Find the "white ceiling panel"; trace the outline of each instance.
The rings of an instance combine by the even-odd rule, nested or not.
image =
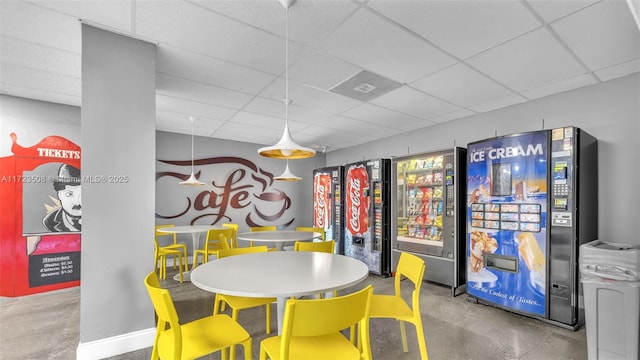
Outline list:
[[[625,1],[615,0],[606,0],[577,12],[571,16],[562,19],[552,24],[552,27],[590,69],[598,69],[634,59],[640,58],[640,31],[636,25],[629,9]],[[594,21],[595,16],[598,20]]]
[[[469,106],[501,98],[513,94],[510,90],[463,64],[459,63],[412,83],[411,86],[429,94],[456,104],[463,107]]]
[[[418,34],[459,59],[463,59],[499,44],[542,25],[518,1],[410,1],[402,2],[382,0],[371,0],[368,5],[390,18]]]
[[[545,28],[541,28],[469,59],[468,63],[496,80],[517,91],[523,91],[573,77],[585,72],[585,70],[571,55]]]
[[[158,130],[190,134],[188,115],[197,117],[196,134],[270,146],[282,136],[285,114],[285,65],[289,64],[289,122],[294,140],[320,151],[330,151],[493,110],[640,72],[640,33],[624,0],[497,0],[475,1],[355,0],[297,0],[288,11],[289,55],[285,54],[285,10],[278,0],[0,0],[0,94],[81,106],[81,22],[157,44],[156,89],[157,125]],[[328,90],[364,70],[405,84],[399,88],[369,101],[355,100]],[[357,88],[364,92],[376,85]]]
[[[319,48],[333,55],[347,60],[355,64],[361,64],[363,68],[401,83],[410,82],[453,63],[454,59],[414,36],[368,11],[359,11],[336,29],[331,35],[318,44]]]

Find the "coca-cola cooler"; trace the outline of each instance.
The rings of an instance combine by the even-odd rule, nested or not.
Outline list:
[[[465,252],[466,229],[465,225],[466,149],[457,147],[445,150],[396,158],[391,162],[394,173],[391,187],[395,190],[393,234],[391,246],[392,269],[396,268],[401,252],[409,252],[425,260],[427,265],[424,276],[425,280],[439,283],[451,287],[453,297],[463,292],[466,283]]]
[[[345,255],[361,260],[367,265],[371,273],[386,277],[391,276],[390,245],[390,185],[391,181],[390,164],[390,159],[374,159],[345,165],[345,198],[344,251]]]
[[[313,227],[324,228],[325,240],[335,240],[335,253],[340,254],[344,253],[343,239],[344,239],[342,226],[343,224],[343,186],[344,166],[335,166],[316,169],[313,172]]]

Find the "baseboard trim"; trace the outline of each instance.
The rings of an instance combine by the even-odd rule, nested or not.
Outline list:
[[[97,360],[149,347],[153,345],[156,328],[147,329],[112,337],[79,344],[76,351],[76,360]]]

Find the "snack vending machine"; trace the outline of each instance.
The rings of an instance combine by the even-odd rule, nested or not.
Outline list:
[[[392,229],[393,236],[391,245],[392,269],[395,269],[401,252],[406,251],[424,259],[427,265],[423,279],[452,287],[452,297],[463,292],[466,278],[465,255],[466,223],[465,219],[466,181],[466,149],[456,147],[446,150],[392,159],[392,168],[394,172],[392,187],[395,191],[394,210]]]
[[[368,266],[370,272],[385,277],[391,276],[390,262],[390,159],[375,159],[345,165],[345,179],[344,183],[345,191],[344,254],[362,261]]]
[[[597,239],[597,140],[575,126],[504,136],[468,144],[467,185],[467,291],[472,301],[478,301],[575,330],[584,323],[583,310],[579,308],[580,289],[578,263],[579,245]]]
[[[343,226],[343,180],[344,166],[329,167],[316,169],[313,172],[313,226],[325,229],[325,240],[335,240],[335,254],[344,254],[342,224]]]

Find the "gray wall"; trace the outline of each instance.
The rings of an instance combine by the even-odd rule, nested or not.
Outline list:
[[[127,176],[127,181],[83,182],[83,218],[81,280],[81,309],[80,342],[84,343],[153,327],[154,322],[153,309],[142,282],[146,274],[152,270],[150,262],[140,259],[153,259],[155,193],[152,184],[155,177],[154,164],[155,158],[155,66],[156,46],[86,25],[82,25],[82,106],[81,110],[82,158],[82,176]]]
[[[449,148],[454,145],[465,147],[467,143],[501,135],[538,130],[545,129],[566,126],[580,127],[598,139],[599,153],[599,236],[600,240],[630,244],[640,244],[637,221],[640,217],[640,187],[638,183],[640,176],[640,75],[636,73],[625,77],[498,110],[449,122],[359,146],[327,153],[327,165],[332,166],[370,158],[400,156]]]

